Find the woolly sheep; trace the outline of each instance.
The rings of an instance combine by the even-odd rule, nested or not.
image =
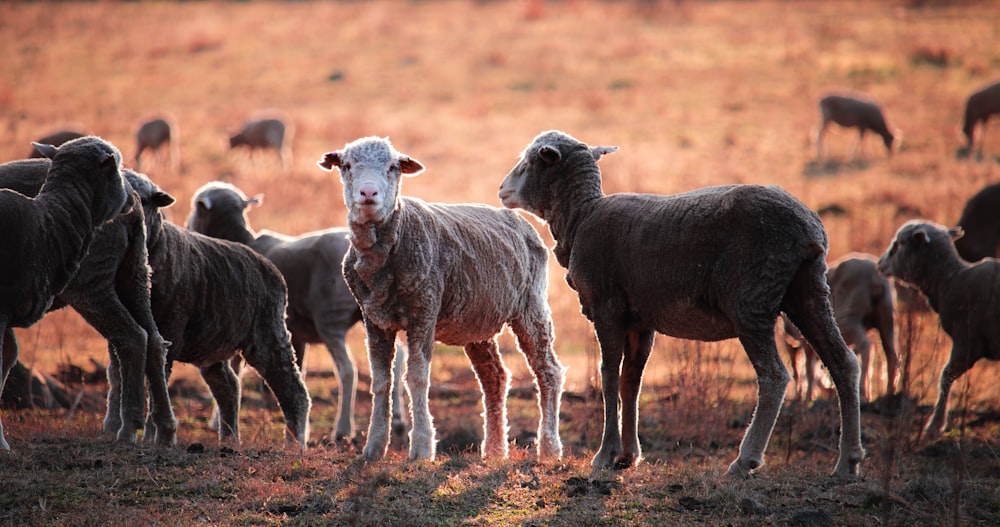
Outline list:
[[[230,136],[229,141],[231,150],[243,146],[250,150],[251,154],[256,149],[273,149],[278,153],[282,168],[287,171],[292,167],[292,157],[291,146],[294,130],[292,125],[279,118],[266,118],[247,121],[238,132]]]
[[[145,405],[143,374],[145,370],[153,397],[151,417],[156,423],[157,443],[167,445],[175,443],[176,422],[168,396],[164,371],[166,348],[151,314],[145,228],[141,206],[136,206],[96,229],[90,250],[81,263],[79,271],[56,297],[50,311],[68,305],[75,310],[108,341],[109,356],[116,357],[107,375],[115,381],[109,383],[118,393],[110,394],[103,430],[115,433],[120,441],[135,442],[138,430],[143,428]],[[37,196],[52,162],[48,158],[14,161],[0,165],[0,188],[7,188],[28,196]]]
[[[406,332],[409,353],[405,378],[411,403],[410,459],[434,459],[435,433],[428,405],[431,354],[435,341],[464,346],[483,391],[484,423],[483,456],[504,457],[508,455],[506,404],[510,375],[499,354],[496,337],[506,324],[511,328],[537,383],[540,415],[537,449],[539,459],[560,458],[562,450],[557,423],[565,373],[553,350],[554,333],[547,298],[547,251],[535,229],[516,213],[484,205],[431,203],[400,195],[401,175],[415,176],[425,169],[420,162],[395,150],[387,138],[366,137],[347,144],[342,150],[326,153],[318,165],[327,170],[339,169],[348,213],[351,246],[343,263],[344,277],[362,309],[372,374],[373,409],[364,459],[379,459],[386,453],[393,344],[398,331]]]
[[[979,152],[981,156],[985,137],[986,126],[990,117],[996,114],[1000,114],[1000,81],[970,94],[966,101],[963,118],[963,132],[967,139],[967,143],[964,149],[965,154],[971,153],[975,140],[975,128],[981,122],[979,142]]]
[[[632,466],[642,459],[638,436],[638,401],[642,376],[656,332],[680,338],[713,341],[738,337],[757,373],[758,402],[737,458],[729,467],[729,474],[746,477],[760,466],[790,378],[776,347],[774,328],[779,312],[785,312],[815,347],[836,384],[840,400],[841,425],[840,454],[834,473],[842,475],[857,474],[864,454],[860,440],[858,364],[844,342],[834,320],[825,278],[827,237],[818,216],[781,188],[744,185],[714,187],[672,196],[641,194],[604,195],[597,160],[618,147],[588,146],[559,130],[538,134],[500,185],[499,196],[504,206],[526,210],[546,222],[556,242],[553,252],[560,265],[567,269],[567,283],[578,292],[583,314],[594,323],[602,354],[601,377],[606,414],[601,448],[591,462],[595,468]]]
[[[966,202],[958,222],[964,234],[953,242],[960,257],[968,262],[975,262],[988,257],[997,257],[1000,252],[1000,218],[997,213],[1000,208],[1000,183],[985,186]]]
[[[846,343],[853,347],[860,360],[861,375],[860,386],[861,401],[870,401],[870,367],[871,343],[867,334],[871,328],[878,332],[886,359],[887,375],[887,392],[894,395],[898,363],[895,347],[892,284],[877,271],[877,256],[861,253],[850,253],[829,264],[827,276],[835,318]],[[805,357],[805,400],[812,400],[818,355],[803,338],[796,327],[782,314],[786,339],[779,339],[784,345],[791,361],[795,385],[799,387],[798,362],[798,351],[802,351]]]
[[[308,435],[308,415],[311,402],[297,366],[285,322],[286,287],[281,275],[273,264],[244,245],[203,236],[167,222],[161,209],[172,204],[174,199],[142,174],[129,171],[125,175],[142,202],[147,232],[149,264],[152,270],[151,294],[152,312],[162,335],[171,343],[167,357],[167,377],[173,361],[191,363],[199,369],[219,407],[221,438],[239,440],[238,418],[241,386],[230,362],[239,351],[246,362],[257,370],[277,399],[285,418],[287,437],[306,449]]]
[[[1000,315],[1000,261],[986,259],[972,265],[958,257],[952,241],[962,235],[960,229],[949,229],[933,222],[922,220],[911,220],[900,227],[889,247],[879,260],[878,267],[882,274],[911,285],[924,293],[932,309],[939,315],[941,325],[952,340],[950,356],[940,375],[938,397],[932,415],[925,428],[926,435],[930,438],[936,437],[947,425],[949,393],[952,383],[973,366],[979,359],[1000,360],[1000,327],[995,323]]]
[[[171,170],[177,173],[179,166],[179,149],[177,144],[176,131],[165,118],[154,118],[141,124],[138,128],[136,134],[136,141],[137,145],[134,160],[137,169],[142,167],[140,159],[143,152],[148,151],[154,152],[159,160],[163,146],[167,145],[166,154],[169,159]]]
[[[73,129],[63,129],[48,134],[36,140],[34,143],[45,145],[59,146],[71,140],[80,138],[88,135],[84,132]],[[47,157],[34,146],[27,157],[33,159],[45,158]]]
[[[121,173],[121,154],[113,145],[97,137],[84,137],[65,143],[59,147],[34,143],[36,149],[52,160],[44,184],[36,197],[30,198],[18,192],[0,188],[0,314],[0,341],[13,342],[13,328],[30,326],[42,318],[52,304],[54,297],[72,280],[89,250],[97,228],[126,210],[128,203],[128,192]],[[0,395],[8,373],[18,357],[18,347],[0,345]],[[0,423],[0,450],[10,450]]]
[[[850,128],[858,128],[859,136],[851,152],[851,158],[854,159],[861,148],[865,133],[869,130],[881,136],[888,155],[892,155],[894,142],[897,138],[889,129],[880,106],[872,101],[845,95],[829,95],[822,98],[819,102],[821,117],[821,123],[816,134],[817,159],[822,158],[823,154],[822,142],[824,133],[831,122]]]
[[[266,230],[254,232],[250,226],[247,213],[251,205],[261,204],[262,196],[249,198],[239,188],[225,182],[209,182],[198,189],[192,199],[191,212],[187,221],[188,229],[213,237],[245,244],[272,261],[284,277],[288,288],[287,324],[300,371],[304,374],[304,360],[307,344],[324,343],[333,360],[341,387],[340,404],[333,439],[351,438],[354,433],[354,410],[358,368],[346,344],[346,336],[349,329],[362,319],[361,310],[344,280],[341,265],[350,244],[346,228],[334,228],[306,233],[293,237]],[[400,379],[405,352],[400,345],[397,350],[393,389],[393,427],[403,429],[402,405]]]

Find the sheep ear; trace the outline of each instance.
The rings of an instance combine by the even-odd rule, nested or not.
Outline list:
[[[175,198],[169,194],[161,190],[156,190],[150,198],[150,202],[159,208],[167,207],[175,203]]]
[[[425,170],[425,167],[417,160],[405,155],[400,157],[400,163],[401,173],[411,176],[415,176]]]
[[[927,244],[929,241],[929,235],[926,229],[920,228],[915,230],[912,234],[912,239],[916,242],[922,244]]]
[[[251,205],[258,205],[258,206],[262,204],[264,199],[264,194],[262,193],[249,198],[243,202],[243,208],[246,208]]]
[[[203,196],[198,198],[195,203],[196,207],[204,208],[202,209],[206,210],[211,210],[212,205],[211,199],[207,196]]]
[[[603,155],[604,155],[616,152],[619,148],[616,146],[595,146],[590,148],[591,153],[595,161],[599,161]]]
[[[55,146],[49,144],[45,144],[34,142],[32,142],[33,147],[40,153],[47,158],[51,159],[54,157],[58,150]]]
[[[538,154],[541,159],[548,164],[556,164],[561,158],[561,152],[555,147],[551,145],[544,145],[538,149]]]
[[[333,151],[335,152],[329,152],[324,154],[322,159],[316,163],[317,165],[327,171],[332,171],[335,166],[339,168],[342,166],[342,160],[339,152]]]
[[[959,225],[948,230],[948,235],[952,241],[956,241],[964,236],[964,231]]]

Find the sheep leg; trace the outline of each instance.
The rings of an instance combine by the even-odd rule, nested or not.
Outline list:
[[[242,379],[242,375],[244,370],[244,361],[242,355],[237,354],[229,360],[231,366],[238,378]],[[213,407],[208,426],[210,430],[217,431],[219,430],[219,424],[220,420],[218,407],[217,403],[213,402]]]
[[[860,361],[860,373],[859,388],[860,400],[866,402],[870,400],[871,395],[870,390],[870,377],[871,343],[867,336],[867,331],[862,327],[857,325],[846,328],[842,328],[842,335],[846,343],[853,343],[856,354]]]
[[[6,320],[0,319],[0,325],[3,335],[0,341],[0,394],[1,396],[9,373],[17,359],[19,354],[19,346],[12,328],[6,326]],[[9,451],[10,447],[4,436],[2,422],[0,422],[0,450]]]
[[[803,339],[801,346],[804,353],[804,364],[806,381],[805,396],[805,402],[813,401],[815,392],[818,362],[818,357],[815,351]]]
[[[481,447],[482,457],[506,458],[508,454],[508,430],[506,400],[510,383],[510,373],[504,364],[500,355],[495,340],[466,344],[465,351],[470,359],[478,380],[483,397],[484,438]]]
[[[539,321],[534,324],[525,324],[523,320],[512,321],[511,328],[517,338],[519,348],[525,357],[534,377],[538,390],[538,402],[540,417],[537,435],[537,454],[540,459],[561,458],[562,452],[562,445],[559,433],[559,412],[564,382],[565,367],[560,363],[553,349],[553,331],[547,305],[542,304],[538,316],[531,316],[531,320]]]
[[[169,377],[166,360],[167,352],[166,343],[158,333],[149,334],[149,339],[146,366],[146,375],[150,397],[150,416],[155,426],[155,432],[147,428],[143,439],[152,432],[158,445],[168,446],[176,444],[176,434],[178,422],[173,411],[169,395],[167,381]]]
[[[102,428],[104,432],[115,433],[120,430],[122,426],[121,397],[122,386],[121,385],[121,376],[119,358],[113,347],[109,341],[108,348],[109,363],[106,369],[106,373],[108,384],[108,390],[106,408],[106,414],[104,419]]]
[[[816,145],[816,159],[818,160],[822,159],[823,151],[822,145],[823,137],[827,129],[829,122],[828,120],[824,119],[820,126],[817,130],[815,139]]]
[[[377,460],[384,457],[389,443],[390,408],[392,403],[389,394],[392,389],[393,379],[390,373],[395,351],[394,345],[395,332],[387,333],[376,326],[366,321],[368,355],[371,373],[371,381],[372,407],[367,440],[362,453],[362,459],[370,461]],[[411,360],[415,353],[410,353]]]
[[[878,329],[887,367],[887,395],[895,395],[896,391],[896,383],[898,375],[899,363],[899,359],[895,347],[895,342],[894,329],[891,314],[891,304],[888,308],[889,313],[887,323],[879,325]]]
[[[952,384],[973,366],[976,361],[967,359],[970,355],[967,350],[953,344],[949,360],[941,372],[939,380],[939,394],[930,419],[925,427],[925,438],[934,439],[947,428],[948,418],[948,399]]]
[[[601,350],[601,366],[602,392],[604,407],[604,429],[601,445],[591,464],[593,468],[610,468],[614,466],[616,460],[623,452],[620,424],[619,396],[620,386],[620,372],[625,344],[623,339],[624,333],[623,328],[599,323],[602,317],[595,316],[595,327]]]
[[[240,439],[238,423],[238,416],[240,404],[241,390],[239,378],[233,370],[228,359],[208,366],[203,366],[199,368],[202,377],[208,386],[218,407],[219,417],[219,436],[221,440],[231,439],[238,443]]]
[[[858,153],[862,150],[862,146],[863,140],[865,133],[865,128],[860,126],[859,131],[859,135],[852,149],[850,158],[852,161],[856,159]]]
[[[407,342],[409,349],[405,379],[410,402],[412,428],[410,434],[409,456],[410,460],[423,459],[434,460],[436,443],[433,422],[429,407],[429,388],[432,350],[434,341],[432,328],[427,333],[410,330],[407,335]],[[391,383],[389,375],[393,352],[389,351],[383,364],[382,374],[386,380],[386,385]],[[385,428],[382,433],[387,442],[388,411],[382,417]],[[387,399],[390,387],[385,385],[380,395]],[[392,339],[386,341],[386,347],[392,351]]]
[[[627,342],[621,372],[620,396],[622,407],[622,429],[623,453],[615,462],[616,468],[626,468],[634,466],[641,460],[641,448],[638,438],[638,401],[641,388],[642,376],[650,354],[655,333],[651,331],[628,331],[627,336]]]
[[[396,352],[393,364],[393,380],[391,392],[391,422],[393,435],[405,436],[407,428],[407,421],[403,393],[404,389],[403,384],[403,377],[406,365],[407,355],[407,348],[399,342],[396,342]]]
[[[334,441],[352,437],[355,429],[354,410],[356,400],[357,370],[355,362],[346,345],[346,330],[321,331],[325,328],[320,328],[322,338],[333,360],[340,388],[338,412],[333,437]],[[305,350],[305,343],[295,345],[296,350],[300,352]],[[296,344],[295,338],[292,344]]]
[[[269,340],[262,336],[256,340],[264,344],[248,346],[243,352],[244,360],[260,374],[280,406],[285,422],[286,441],[298,443],[302,450],[306,450],[309,432],[309,413],[311,402],[305,382],[295,362],[295,356],[289,341],[278,337],[282,332],[275,328],[265,334],[276,336]],[[224,408],[220,400],[220,411]]]
[[[764,464],[764,453],[770,438],[784,399],[784,395],[791,378],[776,348],[773,335],[766,331],[751,333],[744,330],[738,337],[745,350],[757,375],[757,403],[748,428],[741,443],[738,458],[731,463],[728,470],[730,475],[746,478]]]

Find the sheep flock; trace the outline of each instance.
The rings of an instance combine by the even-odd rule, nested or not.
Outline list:
[[[531,373],[539,416],[534,451],[539,461],[561,460],[560,412],[565,376],[548,296],[550,250],[597,338],[604,428],[591,462],[594,470],[631,468],[642,461],[639,403],[644,371],[653,354],[670,356],[669,346],[653,346],[656,334],[696,341],[738,340],[756,374],[756,404],[728,474],[745,479],[760,471],[791,382],[799,399],[813,400],[817,360],[833,382],[839,417],[835,476],[860,476],[866,453],[862,446],[861,407],[878,392],[893,395],[899,390],[892,281],[922,292],[953,344],[940,378],[937,402],[923,432],[930,439],[947,430],[950,386],[981,358],[1000,360],[995,320],[1000,299],[1000,222],[990,217],[998,190],[991,186],[970,200],[956,229],[921,220],[904,224],[881,257],[856,253],[828,263],[828,236],[819,215],[781,187],[740,184],[709,187],[678,194],[604,193],[599,161],[619,147],[590,145],[560,130],[544,131],[530,140],[507,175],[499,178],[498,204],[435,203],[402,194],[402,181],[426,171],[423,162],[396,149],[387,137],[363,137],[319,155],[318,168],[339,175],[347,214],[342,226],[294,235],[251,229],[245,212],[262,201],[223,181],[208,181],[194,196],[186,228],[173,224],[164,210],[176,201],[139,168],[181,170],[176,119],[161,116],[141,122],[136,133],[135,170],[123,167],[119,148],[79,129],[57,131],[33,143],[29,158],[0,165],[1,284],[0,307],[0,390],[20,351],[11,327],[28,328],[50,311],[71,306],[108,341],[108,403],[103,428],[125,444],[143,440],[171,449],[181,432],[167,388],[174,361],[196,366],[217,406],[219,441],[239,442],[240,377],[244,362],[261,374],[283,413],[287,441],[304,450],[309,444],[311,398],[305,382],[304,357],[307,344],[324,343],[333,359],[341,392],[333,442],[354,439],[358,368],[345,340],[349,328],[361,322],[371,374],[372,408],[360,458],[373,462],[386,456],[392,430],[408,429],[408,453],[411,460],[435,460],[438,441],[430,406],[431,358],[438,343],[462,347],[480,387],[483,417],[480,453],[484,458],[508,458],[511,442],[506,405],[512,378],[497,340],[502,330],[511,331]],[[816,159],[824,157],[823,134],[832,123],[859,130],[851,158],[857,157],[866,131],[880,135],[889,156],[898,150],[901,132],[889,125],[881,105],[859,94],[830,94],[819,101],[820,124],[814,136]],[[249,120],[229,137],[229,148],[274,149],[285,175],[291,170],[294,122],[283,116]],[[1000,112],[1000,83],[971,93],[965,108],[966,153],[979,144],[990,116]],[[887,370],[885,386],[872,386],[870,329],[877,331]],[[797,351],[805,351],[807,388],[798,391]],[[554,246],[518,211],[544,222]],[[0,425],[0,449],[11,450]],[[779,351],[789,353],[794,380]]]

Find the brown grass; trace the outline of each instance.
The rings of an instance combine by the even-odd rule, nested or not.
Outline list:
[[[366,134],[389,135],[398,148],[427,164],[428,173],[406,181],[404,192],[430,201],[497,203],[496,187],[523,147],[540,131],[558,127],[591,144],[616,144],[623,149],[602,161],[606,191],[676,192],[722,183],[779,183],[815,209],[838,204],[847,214],[825,217],[832,259],[852,250],[880,254],[901,222],[917,216],[953,224],[968,196],[999,176],[1000,134],[988,134],[985,161],[955,159],[964,96],[993,79],[1000,61],[994,37],[1000,17],[997,2],[547,2],[527,0],[498,2],[167,3],[9,4],[0,5],[0,160],[24,157],[31,141],[63,122],[77,122],[117,144],[131,159],[136,125],[152,114],[170,114],[181,127],[182,170],[178,175],[154,165],[149,174],[178,200],[171,219],[183,223],[192,192],[209,179],[229,179],[250,194],[266,193],[266,204],[252,213],[255,226],[293,233],[345,223],[340,184],[314,165],[322,153]],[[310,375],[315,446],[304,456],[282,448],[279,414],[248,377],[243,445],[225,456],[205,429],[206,400],[178,395],[174,400],[182,423],[178,448],[122,447],[99,435],[101,416],[95,413],[4,412],[3,418],[14,452],[0,462],[0,522],[11,524],[520,524],[535,525],[702,524],[788,524],[806,509],[823,509],[839,524],[985,524],[997,517],[998,444],[996,364],[980,364],[955,386],[955,422],[969,426],[928,447],[918,436],[950,343],[933,316],[919,316],[900,347],[906,351],[908,404],[894,417],[864,413],[867,478],[845,483],[826,478],[835,457],[837,408],[831,403],[790,404],[777,425],[761,478],[735,483],[724,476],[753,406],[755,384],[748,363],[736,342],[693,343],[658,337],[645,382],[640,426],[647,463],[634,470],[586,481],[602,427],[595,338],[554,260],[550,276],[558,353],[569,369],[563,419],[566,461],[540,465],[518,449],[508,462],[481,462],[471,453],[447,453],[434,463],[409,463],[395,450],[386,462],[360,466],[355,448],[324,444],[335,414],[336,385],[328,376]],[[877,138],[867,138],[863,160],[846,161],[855,133],[834,129],[827,136],[828,161],[814,163],[810,134],[818,119],[815,101],[831,88],[864,91],[884,103],[889,121],[904,131],[903,148],[888,160]],[[106,357],[105,342],[72,311],[53,313],[33,328],[18,331],[24,363],[41,371]],[[436,383],[457,389],[438,392],[433,410],[442,438],[478,429],[480,405],[462,352],[443,348],[434,359]],[[278,108],[296,121],[293,171],[283,176],[274,157],[229,154],[226,134],[253,113]],[[512,437],[534,429],[537,413],[530,399],[511,399]],[[312,349],[308,370],[318,374],[333,370],[325,351]],[[507,359],[521,387],[531,383],[519,354]],[[743,511],[741,500],[753,499],[769,511],[763,517]],[[184,452],[194,441],[207,445],[206,455]],[[354,350],[364,350],[361,330],[349,336]],[[362,395],[358,423],[366,427],[367,399]],[[194,379],[193,368],[177,367],[179,379]]]

